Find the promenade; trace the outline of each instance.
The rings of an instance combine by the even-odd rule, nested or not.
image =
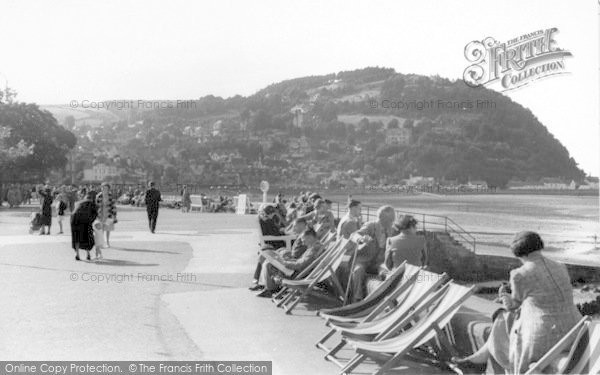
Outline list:
[[[0,360],[273,360],[273,374],[335,374],[339,369],[323,359],[323,353],[314,347],[316,340],[326,332],[323,322],[303,305],[289,317],[268,300],[256,297],[247,289],[256,260],[256,216],[227,214],[183,213],[165,208],[160,212],[156,234],[148,233],[145,210],[119,209],[119,222],[111,237],[111,249],[103,249],[104,261],[74,261],[68,224],[63,235],[57,235],[58,227],[54,225],[50,236],[28,235],[28,213],[24,210],[0,210],[0,300],[4,302],[0,314]],[[438,370],[408,362],[409,367],[393,373],[432,373]],[[341,356],[350,357],[349,350]],[[369,365],[359,369],[369,371]]]

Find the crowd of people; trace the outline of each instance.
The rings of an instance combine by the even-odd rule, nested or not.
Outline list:
[[[335,232],[337,237],[350,239],[357,244],[355,261],[350,264],[353,269],[337,270],[351,273],[350,299],[354,302],[362,300],[367,294],[366,282],[369,277],[383,279],[404,262],[419,266],[427,266],[429,256],[424,236],[417,233],[417,222],[414,217],[408,215],[397,217],[394,209],[390,206],[379,207],[375,221],[363,222],[361,216],[361,202],[349,198],[346,213],[338,222],[332,214],[329,202],[318,194],[306,192],[287,201],[279,194],[274,202],[262,206],[259,212],[259,223],[264,236],[296,236],[291,249],[286,248],[284,241],[269,241],[266,248],[261,249],[252,284],[249,289],[258,292],[258,297],[271,297],[278,291],[284,278],[293,278],[319,256],[324,246],[320,243],[326,232]],[[544,243],[537,233],[527,231],[517,233],[510,247],[514,256],[521,260],[522,266],[510,272],[510,283],[501,287],[498,292],[498,301],[503,304],[492,316],[493,323],[487,341],[478,351],[464,358],[455,357],[451,359],[457,366],[468,371],[485,372],[487,365],[498,366],[511,373],[525,373],[532,363],[538,360],[564,336],[582,318],[574,303],[573,291],[566,265],[549,259],[542,254]],[[266,257],[264,251],[275,251],[284,266],[293,270],[293,274],[285,274]]]
[[[105,182],[98,186],[89,185],[81,186],[77,189],[73,186],[52,187],[48,184],[35,186],[30,194],[39,200],[39,211],[32,213],[30,225],[30,233],[37,232],[41,235],[50,235],[54,216],[59,228],[58,234],[63,234],[63,223],[69,210],[72,247],[75,252],[75,260],[81,260],[79,250],[87,251],[87,260],[91,260],[91,253],[94,249],[97,260],[103,259],[102,248],[110,248],[110,235],[118,221],[117,216],[117,202],[116,198],[121,192],[111,188],[109,183]],[[148,187],[144,192],[144,203],[147,212],[149,229],[151,233],[155,232],[159,209],[159,205],[162,200],[160,191],[155,188],[154,182],[149,182]]]
[[[423,236],[418,236],[416,231],[417,221],[410,214],[396,218],[396,213],[392,206],[383,206],[377,212],[377,220],[363,223],[361,211],[361,202],[348,197],[346,214],[337,221],[332,211],[332,202],[317,193],[304,192],[288,200],[279,193],[273,202],[263,205],[259,210],[259,221],[263,235],[268,236],[292,235],[297,237],[290,249],[286,249],[284,241],[267,241],[268,248],[277,250],[285,266],[293,269],[298,273],[314,261],[320,252],[316,250],[322,248],[321,240],[330,232],[335,232],[337,238],[350,239],[360,245],[353,263],[346,265],[339,270],[341,282],[350,282],[350,298],[354,301],[362,300],[367,291],[367,279],[372,278],[384,278],[395,267],[405,261],[418,265],[426,265],[427,257],[426,243]],[[266,297],[276,292],[283,276],[271,265],[264,266],[265,259],[260,255],[251,290],[260,291],[259,296]]]

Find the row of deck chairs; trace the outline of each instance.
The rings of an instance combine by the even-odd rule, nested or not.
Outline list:
[[[368,358],[375,359],[383,363],[373,374],[383,374],[395,367],[404,359],[427,363],[461,372],[449,363],[449,359],[457,354],[454,348],[449,322],[473,292],[473,288],[456,284],[444,274],[439,275],[405,263],[394,271],[388,279],[362,301],[338,308],[321,310],[319,314],[331,330],[316,343],[317,347],[325,352],[325,358],[341,368],[340,374],[349,374]],[[542,358],[531,366],[527,374],[547,372],[562,374],[600,374],[600,322],[585,317],[558,343]],[[336,355],[346,346],[352,347],[356,354],[344,364]],[[335,336],[339,336],[336,345],[329,347],[325,344]]]
[[[288,314],[303,300],[318,290],[320,285],[328,284],[343,303],[342,307],[320,310],[318,314],[330,329],[315,345],[325,352],[325,358],[341,368],[340,374],[350,374],[368,358],[374,359],[383,364],[373,374],[383,374],[398,366],[403,359],[432,364],[461,373],[459,369],[449,363],[450,358],[457,355],[453,343],[454,339],[449,324],[462,305],[474,293],[474,288],[456,284],[444,274],[437,274],[406,263],[395,269],[384,282],[359,303],[347,304],[348,289],[344,290],[336,272],[344,262],[351,262],[358,245],[346,239],[337,239],[334,232],[328,232],[320,240],[325,245],[323,251],[312,264],[293,279],[283,281],[282,289],[273,297],[273,301]],[[542,358],[531,366],[527,374],[533,374],[550,371],[559,374],[600,374],[600,322],[585,317],[573,329]],[[356,353],[350,360],[344,363],[337,355],[347,345]],[[338,341],[330,347],[325,344],[336,336]]]
[[[464,302],[473,292],[473,287],[466,287],[454,283],[444,274],[439,275],[405,263],[393,271],[391,275],[374,291],[362,301],[336,309],[321,310],[319,314],[331,329],[328,333],[317,342],[316,346],[325,352],[325,358],[341,367],[341,374],[349,374],[368,358],[383,360],[383,364],[374,374],[382,374],[397,366],[401,360],[406,358],[422,360],[429,364],[442,365],[455,353],[451,344],[453,337],[445,328]],[[347,345],[353,348],[356,354],[345,364],[336,356],[341,349]],[[325,343],[338,334],[338,344],[328,348]]]

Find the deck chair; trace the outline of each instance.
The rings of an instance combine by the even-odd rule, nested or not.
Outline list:
[[[285,248],[291,249],[292,245],[292,241],[296,239],[297,235],[280,235],[282,236],[265,235],[263,234],[259,219],[257,219],[258,232],[259,236],[259,243],[260,249],[265,249],[268,245],[265,241],[281,241],[285,242]]]
[[[341,241],[335,239],[335,237],[332,237],[327,244],[324,244],[325,248],[322,253],[318,255],[316,259],[308,266],[298,274],[294,278],[294,280],[302,280],[311,275],[311,273],[315,272],[315,269],[319,269],[319,265],[323,263],[332,253],[334,251],[341,245]],[[284,301],[282,298],[285,294],[289,292],[288,287],[284,285],[282,285],[279,292],[273,295],[272,299],[277,307],[281,307]]]
[[[334,347],[327,352],[325,359],[333,362],[342,367],[335,356],[346,344],[348,339],[366,341],[378,341],[390,334],[403,328],[414,318],[418,318],[418,313],[434,305],[446,292],[447,287],[438,290],[447,280],[447,274],[440,275],[420,269],[414,276],[413,281],[407,290],[396,299],[396,306],[388,311],[381,310],[373,312],[362,321],[357,323],[347,322],[330,322],[331,329],[342,334],[342,340]]]
[[[583,318],[551,349],[538,361],[530,365],[526,374],[538,374],[544,371],[559,374],[600,374],[600,320],[592,320],[589,316]]]
[[[355,348],[357,355],[350,360],[342,370],[340,374],[349,374],[368,357],[377,357],[385,356],[389,358],[374,374],[381,375],[397,365],[409,352],[426,344],[432,339],[446,337],[442,330],[450,321],[467,298],[473,294],[474,286],[466,287],[450,282],[431,297],[439,297],[434,307],[422,306],[413,312],[413,316],[393,327],[375,341],[370,342],[349,340],[348,343]],[[413,324],[398,334],[397,332],[408,320],[413,320]],[[426,314],[415,320],[420,313]]]
[[[361,321],[374,309],[389,296],[394,292],[398,293],[397,290],[409,280],[412,276],[418,272],[419,268],[403,262],[401,265],[394,269],[384,281],[371,293],[364,299],[358,302],[336,308],[322,309],[316,314],[327,321]]]
[[[312,293],[314,288],[317,284],[331,279],[339,294],[343,295],[344,291],[336,275],[336,271],[339,267],[342,261],[343,256],[348,250],[353,248],[357,244],[346,239],[340,239],[335,250],[326,256],[318,266],[305,278],[301,280],[283,280],[283,285],[289,289],[290,293],[284,297],[281,306],[283,306],[286,314],[290,314],[291,312],[298,303]]]
[[[346,326],[353,323],[357,324],[371,321],[384,312],[397,306],[399,300],[404,299],[407,290],[413,286],[417,279],[420,268],[404,263],[397,267],[394,271],[376,290],[371,293],[363,300],[340,308],[322,310],[317,314],[326,320],[326,325],[331,327],[330,331],[326,334],[315,344],[317,348],[324,350],[327,354],[331,354],[331,349],[325,346],[325,342],[337,332],[342,324]]]

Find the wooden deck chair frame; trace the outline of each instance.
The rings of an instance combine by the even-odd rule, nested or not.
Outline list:
[[[336,246],[339,246],[339,240],[334,240],[333,237],[327,245],[325,245],[326,249],[310,264],[295,277],[294,276],[294,280],[300,280],[305,278],[309,276],[317,267],[331,252],[335,250]],[[277,307],[281,307],[284,301],[282,298],[288,291],[288,287],[282,284],[280,291],[274,295],[273,294],[272,300],[276,305]]]
[[[437,320],[422,328],[418,335],[404,346],[401,350],[394,351],[394,353],[378,370],[373,373],[375,375],[383,375],[387,371],[395,367],[402,358],[415,348],[415,346],[433,331],[436,336],[442,334],[441,322],[449,316],[440,316]],[[367,350],[356,348],[357,355],[350,360],[339,374],[349,374],[369,356],[376,357],[387,354],[383,352],[374,352]],[[417,309],[413,314],[395,327],[388,330],[386,334],[381,335],[377,340],[387,340],[396,337],[400,338],[403,334],[403,331],[396,335],[396,331],[415,317],[422,312],[428,307],[423,305],[422,307]],[[454,312],[474,293],[474,286],[471,286],[464,294],[444,310],[448,314]],[[427,319],[439,306],[446,293],[437,302],[436,306],[425,316],[419,319]],[[433,295],[435,296],[444,289],[448,290],[452,282],[450,282]]]
[[[331,325],[333,329],[341,334],[342,338],[338,344],[327,352],[325,359],[333,362],[340,367],[344,367],[335,356],[347,343],[348,337],[354,340],[373,341],[378,341],[386,339],[396,332],[403,329],[417,318],[418,314],[435,305],[445,294],[445,292],[449,285],[446,273],[440,275],[437,281],[430,286],[413,304],[413,306],[403,306],[401,303],[388,313],[382,316],[381,319],[388,319],[393,314],[395,310],[405,307],[405,311],[391,320],[385,329],[371,335],[361,335],[351,334],[345,331],[343,326],[339,326]],[[372,322],[384,312],[383,308],[373,312],[360,323],[367,323]],[[418,272],[414,279],[416,280],[420,274]],[[360,327],[359,323],[354,327]],[[413,281],[411,286],[415,286]]]
[[[327,333],[316,343],[316,347],[324,351],[328,354],[331,353],[331,349],[325,346],[325,342],[336,333],[339,329],[334,325],[339,322],[348,323],[352,322],[357,323],[367,322],[373,319],[388,308],[392,308],[396,302],[396,299],[416,282],[418,275],[418,271],[414,273],[407,278],[404,278],[404,273],[406,269],[406,262],[403,262],[399,267],[395,269],[393,274],[372,293],[367,296],[364,300],[336,309],[329,309],[333,314],[337,311],[352,311],[356,313],[342,317],[321,312],[317,314],[326,320],[326,325],[332,329]],[[392,290],[380,296],[383,298],[378,300],[377,291],[386,290],[394,280],[394,276],[403,278]]]
[[[580,358],[574,366],[572,363],[576,355],[576,350],[581,343],[587,346],[585,351],[589,350],[591,336],[590,327],[592,323],[592,319],[588,316],[581,319],[575,326],[539,360],[531,365],[525,374],[538,374],[542,372],[563,353],[569,349],[566,359],[562,365],[556,369],[556,373],[561,374],[570,373],[578,373],[584,370],[580,364],[582,362],[589,362],[589,364],[584,364],[583,367],[588,367],[585,371],[590,374],[594,373],[597,374],[600,369],[600,364],[594,365],[594,359],[598,364],[600,352],[595,353],[597,358]],[[587,332],[587,342],[580,342],[586,335]],[[575,372],[570,371],[577,370]]]
[[[288,287],[291,291],[283,300],[282,306],[287,314],[290,314],[297,304],[311,294],[317,283],[325,281],[327,279],[331,279],[339,294],[343,295],[343,289],[335,273],[341,262],[342,258],[349,246],[355,246],[355,243],[346,239],[341,239],[338,248],[325,258],[322,263],[318,265],[310,276],[315,276],[300,280],[284,280],[283,284]]]

